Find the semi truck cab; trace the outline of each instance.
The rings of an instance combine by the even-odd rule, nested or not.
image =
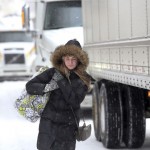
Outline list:
[[[23,8],[24,27],[26,30],[30,30],[30,24],[32,21],[36,35],[35,37],[37,54],[36,61],[36,66],[47,66],[51,67],[50,58],[51,53],[55,50],[56,47],[62,44],[65,44],[68,40],[73,39],[77,39],[83,46],[83,34],[82,19],[81,4],[81,0],[46,0],[42,1],[37,1],[30,3],[30,0]],[[31,18],[31,14],[33,14],[32,16]]]
[[[36,56],[35,47],[35,43],[32,37],[32,33],[31,32],[27,32],[23,30],[5,30],[1,31],[0,32],[0,78],[18,76],[30,76],[33,74],[33,70]]]

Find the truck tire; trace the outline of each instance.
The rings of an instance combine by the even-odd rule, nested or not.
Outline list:
[[[144,103],[144,99],[143,90],[142,90],[138,88],[129,86],[125,86],[124,88],[123,86],[122,94],[123,112],[124,127],[123,136],[123,140],[125,144],[128,148],[139,148],[143,145],[145,138],[145,111],[144,107],[145,107]]]
[[[101,140],[103,144],[106,148],[118,148],[121,146],[122,140],[122,133],[123,129],[122,120],[122,106],[120,92],[119,87],[117,83],[109,82],[108,82],[104,80],[104,81],[101,86],[100,91],[100,101],[99,105],[100,117],[100,130]]]
[[[98,82],[97,81],[94,85],[92,93],[92,115],[94,128],[95,136],[98,141],[101,141],[100,134],[99,118],[99,114],[98,110],[100,109],[98,109],[99,103],[99,97],[100,99],[99,92],[100,88],[99,87],[100,83]]]

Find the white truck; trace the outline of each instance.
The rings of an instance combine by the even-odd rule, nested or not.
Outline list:
[[[18,79],[18,77],[26,76],[30,76],[33,74],[34,70],[33,71],[36,56],[35,43],[32,37],[32,32],[26,32],[26,31],[21,29],[17,30],[11,30],[7,29],[5,30],[1,30],[0,33],[0,80],[11,79]]]
[[[138,148],[142,146],[145,140],[146,124],[146,120],[150,115],[150,49],[150,0],[82,0],[83,25],[84,37],[84,48],[88,53],[90,60],[88,71],[96,80],[93,90],[93,118],[95,134],[97,140],[101,141],[106,148],[120,148],[124,147],[131,148]]]
[[[36,0],[30,1],[32,0],[27,0],[25,5],[23,9],[24,27],[25,29],[30,30],[30,23],[33,22],[33,27],[35,31],[35,38],[37,54],[36,61],[36,66],[47,66],[51,67],[50,58],[51,53],[55,50],[56,47],[62,44],[65,44],[68,40],[73,39],[77,39],[83,46],[83,32],[82,21],[81,4],[81,0]]]

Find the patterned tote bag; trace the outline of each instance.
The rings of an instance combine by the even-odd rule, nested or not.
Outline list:
[[[31,95],[27,93],[26,89],[24,89],[21,94],[15,101],[15,107],[19,113],[19,114],[23,116],[28,120],[32,122],[36,122],[40,117],[49,99],[50,93],[50,92],[45,93],[47,94],[41,95]],[[39,71],[34,75],[33,76],[32,78],[37,75],[41,73],[47,69],[49,68],[47,67],[41,67]]]

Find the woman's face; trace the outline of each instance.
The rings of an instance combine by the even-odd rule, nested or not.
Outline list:
[[[72,70],[76,68],[78,62],[77,58],[73,56],[67,56],[69,55],[63,57],[63,58],[65,66],[70,70]]]

